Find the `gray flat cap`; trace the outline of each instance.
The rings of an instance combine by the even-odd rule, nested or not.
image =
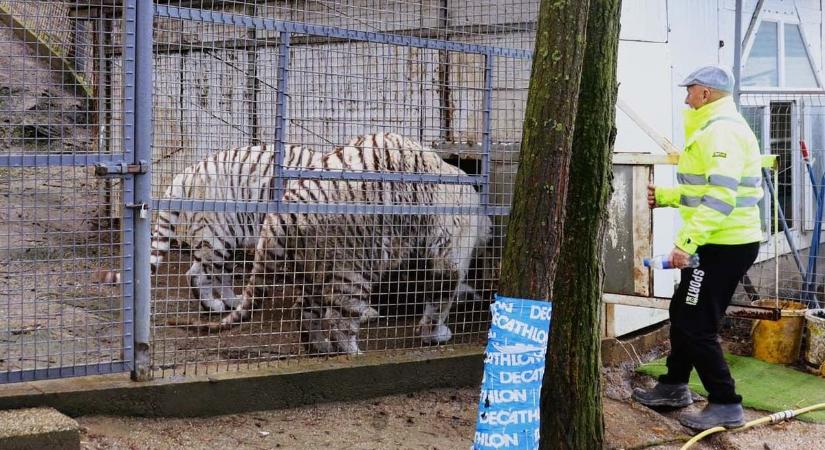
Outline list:
[[[683,86],[700,85],[726,92],[731,93],[734,87],[734,76],[729,70],[720,66],[711,65],[699,68],[686,77],[685,80],[678,86]]]

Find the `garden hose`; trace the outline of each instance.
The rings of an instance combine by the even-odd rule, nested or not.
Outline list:
[[[741,427],[729,429],[730,431],[737,432],[742,431],[766,423],[777,423],[814,410],[825,409],[825,402],[794,410],[788,410],[779,412],[748,422]],[[704,438],[710,435],[728,430],[727,428],[719,426],[704,431],[694,436],[681,447],[681,450],[686,450]]]

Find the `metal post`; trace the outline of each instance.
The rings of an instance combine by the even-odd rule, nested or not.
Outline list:
[[[258,47],[255,45],[250,45],[246,51],[247,59],[246,80],[247,84],[246,88],[250,98],[248,110],[250,123],[251,145],[262,145],[260,131],[259,104],[258,106],[260,87],[260,83],[258,71]],[[247,30],[246,36],[249,42],[257,42],[258,32],[254,27]],[[256,16],[258,7],[253,3],[246,8],[247,15]]]
[[[280,205],[283,195],[284,189],[283,169],[285,141],[286,141],[287,111],[288,67],[290,63],[290,32],[281,32],[279,39],[278,68],[276,108],[275,139],[275,153],[276,163],[274,173],[275,180],[273,201],[276,205]]]
[[[733,97],[738,110],[740,105],[741,87],[741,55],[743,47],[742,36],[742,11],[743,9],[742,0],[736,0],[735,7],[735,25],[734,48],[734,57],[733,72],[735,81]]]
[[[121,292],[122,300],[123,352],[122,359],[134,370],[134,302],[134,222],[134,211],[125,205],[134,204],[134,177],[125,175],[122,179],[121,226],[121,263],[122,279]],[[128,161],[134,159],[135,145],[134,141],[135,103],[135,57],[136,13],[135,0],[128,0],[124,5],[123,30],[122,34],[123,46],[122,71],[122,139],[123,158]]]
[[[105,95],[106,87],[106,81],[104,78],[105,71],[104,69],[106,56],[105,53],[105,46],[104,42],[106,35],[103,29],[106,23],[101,9],[99,9],[95,22],[95,27],[97,47],[97,64],[96,68],[97,88],[98,130],[98,152],[103,154],[106,140],[105,137],[106,132],[105,124],[106,120],[105,105],[106,99],[109,98]]]
[[[483,207],[485,214],[489,214],[489,210],[491,203],[489,196],[490,194],[490,168],[492,132],[492,120],[493,74],[493,65],[494,57],[492,53],[487,53],[484,58],[485,62],[484,77],[485,86],[483,97],[483,130],[482,143],[481,174],[483,178],[481,189]]]
[[[96,29],[97,51],[97,65],[95,69],[96,72],[97,84],[98,134],[98,153],[111,153],[111,148],[107,147],[109,143],[107,133],[107,102],[112,98],[109,91],[107,93],[107,86],[111,85],[111,80],[108,76],[108,68],[105,41],[109,30],[103,30],[107,23],[102,8],[98,8],[97,12],[95,25]],[[111,217],[114,210],[112,190],[113,190],[112,181],[107,179],[103,182],[104,184],[106,216]]]
[[[151,204],[151,166],[145,173],[135,174],[134,207],[139,208],[134,217],[134,299],[135,303],[134,318],[134,366],[130,376],[136,381],[144,381],[151,378],[149,349],[150,337],[150,298],[151,294],[150,261],[150,228],[151,216],[147,206]],[[135,85],[135,148],[134,163],[151,161],[152,143],[153,47],[153,23],[154,13],[152,0],[137,0],[136,20]]]

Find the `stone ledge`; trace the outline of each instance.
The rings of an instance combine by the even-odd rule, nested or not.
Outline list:
[[[464,345],[429,351],[411,351],[401,355],[375,354],[352,357],[319,358],[290,362],[277,367],[253,371],[217,373],[210,375],[162,378],[144,382],[130,381],[128,374],[102,375],[6,385],[0,392],[0,409],[48,406],[71,416],[96,414],[109,415],[183,417],[206,416],[285,408],[322,402],[359,400],[379,396],[411,392],[430,388],[474,386],[480,383],[483,366],[483,349],[477,345]]]
[[[66,450],[75,450],[80,448],[80,437],[78,425],[76,421],[51,408],[29,408],[0,411],[0,448],[10,450],[32,450],[43,449]]]

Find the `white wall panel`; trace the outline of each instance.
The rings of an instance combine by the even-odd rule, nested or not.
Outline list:
[[[676,85],[699,66],[722,63],[719,50],[720,33],[719,10],[725,8],[725,0],[690,0],[669,2],[668,16],[670,32],[668,41],[672,65],[670,85],[672,140],[676,148],[682,148],[684,142],[682,112],[686,107],[684,103],[685,89]],[[673,209],[664,209],[654,212],[654,253],[661,254],[669,252],[672,248],[676,231],[681,225],[678,215]],[[671,296],[673,291],[673,285],[678,279],[678,273],[670,273],[676,271],[658,271],[654,275],[654,296]],[[656,185],[673,185],[675,181],[675,167],[656,167],[654,178]]]
[[[672,112],[670,71],[671,65],[670,53],[666,44],[622,41],[619,45],[619,50],[617,74],[619,83],[619,97],[651,126],[664,136],[670,138],[673,130],[671,119]],[[663,153],[654,141],[650,138],[622,111],[618,111],[616,116],[618,133],[615,147],[617,152]]]
[[[620,41],[617,74],[619,85],[619,97],[633,109],[648,125],[667,138],[673,138],[673,109],[671,68],[672,62],[668,44],[663,43]],[[636,124],[623,111],[616,111],[617,137],[615,148],[617,152],[664,153],[657,144]],[[615,311],[615,333],[621,335],[648,326],[667,318],[667,311],[616,305]],[[653,224],[653,254],[669,251],[668,245],[672,242],[673,218],[673,211],[658,211]],[[669,271],[654,271],[654,296],[668,296],[672,294],[673,276]],[[672,170],[669,166],[655,171]],[[672,174],[665,180],[671,184]]]
[[[669,15],[670,29],[669,44],[673,67],[674,89],[679,91],[678,95],[674,96],[677,108],[681,101],[683,88],[678,88],[674,86],[698,66],[719,63],[719,30],[717,1],[699,0],[669,2]],[[681,126],[681,116],[674,114],[674,130],[678,130]],[[680,136],[676,136],[676,140],[680,140]]]
[[[669,1],[659,0],[624,0],[622,3],[621,20],[621,27],[620,38],[623,40],[632,40],[663,43],[667,42],[668,32],[667,13]]]

